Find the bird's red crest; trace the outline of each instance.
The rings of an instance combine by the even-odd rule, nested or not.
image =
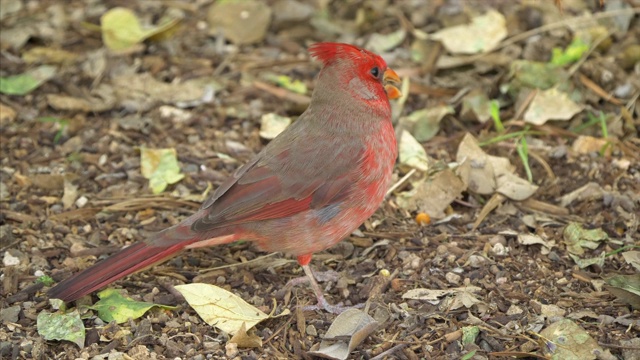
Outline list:
[[[355,60],[361,58],[368,58],[386,65],[381,57],[371,52],[349,44],[328,42],[323,42],[314,44],[309,47],[309,53],[315,58],[322,62],[325,66],[337,60],[344,60],[348,59]]]

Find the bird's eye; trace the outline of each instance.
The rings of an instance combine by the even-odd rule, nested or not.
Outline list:
[[[378,67],[373,67],[370,71],[371,74],[374,78],[378,78],[380,73],[380,71]]]

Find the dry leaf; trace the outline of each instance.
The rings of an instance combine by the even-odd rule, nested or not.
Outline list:
[[[569,120],[576,114],[582,111],[582,106],[577,104],[570,99],[566,93],[557,90],[557,87],[542,91],[538,91],[524,115],[524,121],[536,125],[543,125],[549,120]]]
[[[281,116],[277,114],[273,113],[264,114],[261,118],[261,126],[259,134],[263,138],[269,140],[273,139],[290,125],[292,120],[288,117]]]
[[[238,347],[243,348],[258,348],[262,347],[262,339],[252,332],[247,334],[246,324],[243,322],[240,328],[232,337],[229,341],[229,343],[235,343]]]
[[[418,182],[413,183],[413,189],[405,192],[399,193],[396,198],[397,204],[402,208],[411,211],[419,210],[427,214],[432,218],[441,219],[446,216],[445,211],[454,199],[455,199],[466,189],[463,182],[450,169],[446,169],[435,174],[432,178],[422,179]]]
[[[401,129],[398,143],[399,149],[399,160],[400,164],[404,164],[422,171],[427,171],[429,166],[428,165],[427,155],[424,148],[408,131]]]
[[[354,350],[362,341],[378,328],[378,322],[370,316],[362,311],[357,309],[348,309],[337,316],[326,333],[323,341],[321,342],[319,350],[308,352],[311,354],[322,357],[332,359],[339,359],[343,360],[348,358],[350,352]]]
[[[215,36],[220,29],[225,37],[237,45],[256,43],[263,40],[270,23],[271,15],[272,11],[270,6],[260,1],[248,0],[242,1],[219,1],[213,4],[209,9],[208,16],[208,20],[211,30],[211,34]]]
[[[431,35],[431,38],[442,42],[445,48],[450,52],[456,54],[472,54],[488,52],[494,48],[507,36],[506,21],[502,14],[494,10],[489,10],[483,15],[473,18],[471,24],[459,25],[443,29]]]
[[[207,324],[217,327],[221,330],[233,335],[239,332],[242,328],[249,329],[261,321],[268,318],[269,316],[246,302],[241,298],[234,294],[214,285],[194,283],[194,284],[179,285],[175,287],[185,298],[189,304]]]

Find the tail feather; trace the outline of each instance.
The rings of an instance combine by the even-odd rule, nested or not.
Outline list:
[[[115,281],[128,275],[164,261],[174,256],[188,245],[190,242],[184,243],[180,243],[169,246],[153,246],[144,242],[140,242],[123,249],[105,260],[101,261],[61,282],[47,292],[49,297],[61,299],[66,302],[70,302],[101,288]]]

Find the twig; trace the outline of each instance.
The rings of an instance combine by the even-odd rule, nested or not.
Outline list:
[[[210,272],[222,269],[231,268],[239,266],[243,266],[262,261],[266,259],[267,258],[277,255],[277,253],[272,253],[244,262],[235,263],[216,267],[213,268],[203,269],[199,271],[203,275]],[[290,261],[293,262],[293,260]]]
[[[297,104],[304,105],[308,105],[310,102],[310,97],[300,94],[295,93],[279,87],[275,86],[259,81],[254,81],[253,86],[261,90],[265,91],[279,98],[293,102]]]
[[[412,169],[402,178],[397,182],[389,189],[385,195],[385,197],[389,195],[399,187],[411,177],[417,171],[414,167],[414,169]]]
[[[585,22],[589,22],[601,19],[627,14],[633,14],[640,13],[640,9],[619,9],[595,14],[589,14],[578,17],[570,18],[553,23],[547,24],[531,30],[515,35],[504,41],[491,51],[496,51],[513,44],[539,34],[549,31],[564,27],[573,22],[578,23]]]
[[[407,347],[410,344],[399,344],[385,351],[370,359],[371,360],[380,360],[384,359],[385,356],[388,356],[393,354]]]

